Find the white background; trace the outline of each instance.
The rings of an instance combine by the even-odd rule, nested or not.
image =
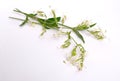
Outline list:
[[[119,53],[120,45],[120,22],[119,24],[120,18],[120,1],[118,0],[0,0],[0,81],[120,81],[120,51]],[[64,64],[63,61],[65,59],[64,55],[65,53],[71,50],[68,50],[65,52],[60,49],[60,45],[64,41],[59,38],[54,38],[50,32],[54,32],[50,30],[43,37],[39,37],[41,31],[41,27],[39,26],[31,27],[30,28],[28,24],[21,28],[19,27],[20,21],[12,20],[7,17],[11,16],[15,16],[17,17],[21,16],[17,14],[12,11],[13,9],[17,8],[24,11],[29,12],[35,11],[40,9],[45,11],[49,14],[50,9],[49,7],[50,5],[52,9],[55,9],[59,16],[60,15],[67,15],[67,20],[66,24],[75,26],[77,24],[86,19],[95,22],[97,22],[97,26],[107,31],[106,34],[106,39],[102,41],[97,41],[94,39],[90,37],[85,35],[86,44],[85,45],[87,52],[86,58],[85,61],[85,65],[82,71],[76,71],[78,70],[74,67],[68,64]]]

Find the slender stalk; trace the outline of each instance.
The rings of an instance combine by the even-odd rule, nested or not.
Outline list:
[[[17,20],[24,21],[24,19],[13,17],[9,17],[9,18]],[[41,23],[35,22],[31,22],[35,24],[39,24]]]
[[[64,27],[70,29],[74,29],[72,27],[59,23],[58,24]],[[13,17],[9,17],[9,18],[17,20],[24,21],[24,19]],[[33,22],[31,23],[40,24],[37,22]]]
[[[74,29],[72,27],[59,23],[58,24],[69,29]]]
[[[12,17],[9,17],[9,18],[17,20],[24,21],[24,19]]]
[[[77,46],[78,44],[72,36],[71,37],[71,38],[74,42]]]

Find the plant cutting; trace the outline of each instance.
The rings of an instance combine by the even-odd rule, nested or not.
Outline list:
[[[66,36],[67,37],[64,42],[65,43],[61,44],[61,48],[65,49],[69,48],[71,44],[75,44],[74,45],[71,51],[70,50],[71,54],[70,53],[68,57],[66,57],[66,61],[67,61],[78,68],[78,70],[82,70],[83,66],[84,66],[84,62],[86,53],[86,51],[84,47],[85,41],[84,36],[80,33],[82,32],[84,32],[82,33],[87,32],[92,35],[97,39],[100,40],[104,39],[105,36],[104,35],[101,29],[97,28],[99,29],[94,28],[96,25],[96,23],[91,23],[88,21],[87,20],[82,22],[79,24],[73,27],[69,26],[65,24],[64,23],[66,19],[66,16],[63,17],[57,16],[54,10],[51,10],[52,16],[53,17],[48,17],[47,14],[46,14],[42,11],[38,11],[34,13],[27,13],[22,11],[18,9],[17,9],[13,10],[13,11],[24,15],[25,17],[24,19],[20,18],[13,17],[9,17],[9,18],[19,20],[23,22],[20,25],[20,27],[24,26],[25,24],[30,23],[40,25],[41,28],[42,26],[43,32],[42,30],[41,36],[43,36],[47,29],[48,30],[52,29],[54,30],[58,30],[56,31],[61,32],[61,34]],[[71,35],[71,33],[76,35],[80,40],[78,43],[75,38]]]

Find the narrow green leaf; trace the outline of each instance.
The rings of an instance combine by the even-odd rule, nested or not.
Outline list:
[[[38,22],[44,27],[47,29],[56,28],[58,28],[58,25],[56,23],[54,18],[43,19],[41,18],[37,18]],[[61,17],[58,17],[56,18],[58,22],[60,21]]]
[[[52,22],[50,21],[54,22],[53,21],[55,22],[55,18],[49,18],[45,21]],[[56,17],[58,23],[60,21],[61,17]]]
[[[74,28],[72,29],[75,34],[81,39],[84,44],[85,42],[83,36]]]
[[[95,23],[91,25],[89,26],[92,27],[96,25],[96,23]]]
[[[22,22],[23,23],[19,25],[22,26],[28,22],[28,16],[26,16],[26,19]]]
[[[50,18],[45,21],[47,22],[45,22],[47,27],[50,28],[58,28],[58,24],[56,23],[55,18]],[[58,22],[60,21],[61,17],[58,17],[56,18]]]
[[[30,13],[32,14],[27,14],[28,16],[32,18],[36,16],[38,14],[34,14]]]
[[[46,20],[41,18],[37,18],[37,20],[44,28],[49,29],[51,29],[47,26],[46,25]]]

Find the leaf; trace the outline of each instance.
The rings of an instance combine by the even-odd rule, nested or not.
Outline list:
[[[58,22],[60,21],[61,17],[57,17],[56,20],[54,19],[56,18],[50,18],[46,20],[46,26],[51,27],[56,27],[57,29],[58,25],[57,23]],[[58,20],[57,21],[57,22],[55,21]]]
[[[56,23],[54,18],[50,18],[46,19],[39,18],[37,19],[40,24],[47,29],[54,28],[58,28],[58,25]],[[60,21],[61,17],[58,17],[56,18],[58,22]]]
[[[55,18],[48,18],[47,21],[55,21]],[[56,17],[58,23],[60,21],[61,17]]]
[[[91,25],[89,26],[92,27],[96,25],[96,23],[95,23]]]
[[[22,26],[28,22],[28,16],[26,16],[26,19],[22,22],[23,23],[19,25]]]
[[[75,56],[76,54],[76,49],[78,47],[73,48],[71,55],[71,56]]]
[[[46,26],[46,20],[41,18],[37,18],[37,20],[44,28],[49,29],[50,29],[50,28]]]
[[[34,14],[30,13],[32,14],[27,14],[27,16],[32,18],[36,16],[38,14]]]
[[[81,39],[84,44],[85,42],[83,36],[74,28],[72,29],[75,34]]]

